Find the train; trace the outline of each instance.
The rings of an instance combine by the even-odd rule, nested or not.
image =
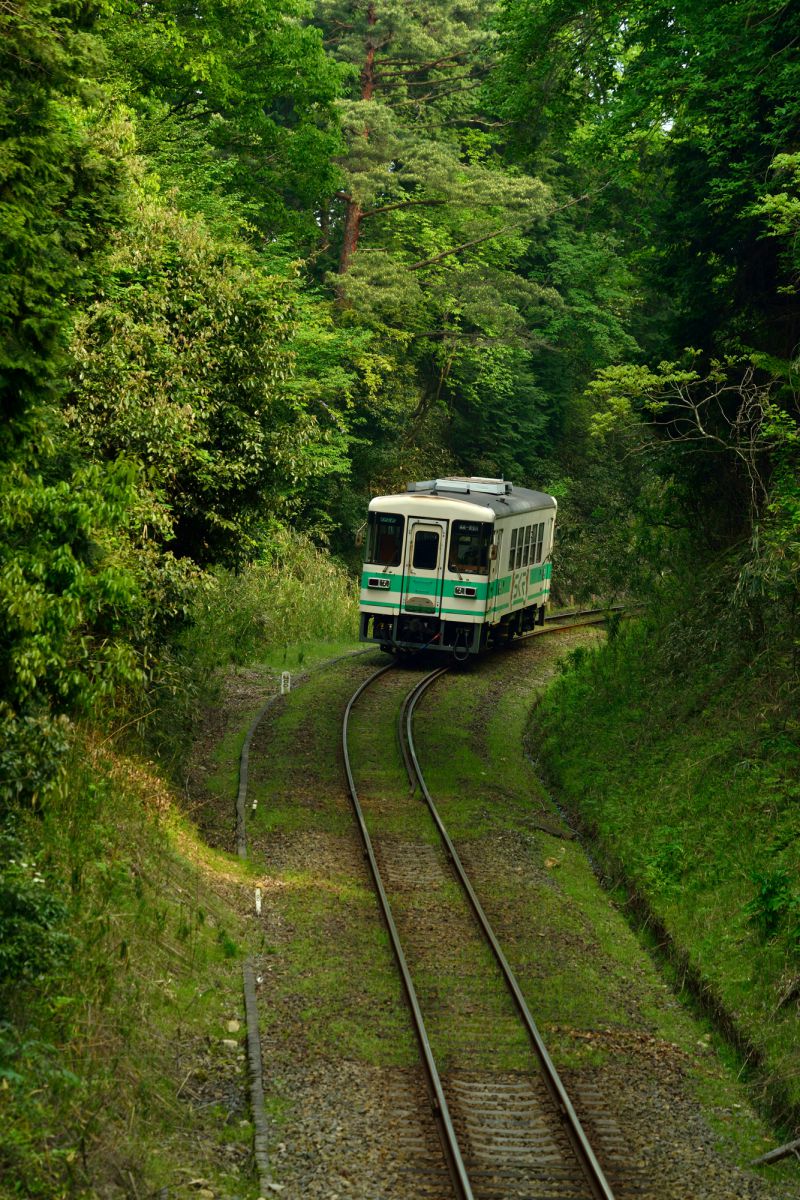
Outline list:
[[[369,503],[360,594],[359,641],[376,643],[386,652],[398,654],[428,650],[448,652],[461,661],[480,653],[492,644],[510,640],[543,622],[550,586],[557,502],[550,494],[517,487],[502,479],[478,477],[450,477],[410,483],[404,493],[373,498]]]

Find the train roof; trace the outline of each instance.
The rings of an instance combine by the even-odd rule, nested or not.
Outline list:
[[[553,496],[534,490],[516,487],[504,480],[479,477],[448,477],[408,484],[406,493],[395,497],[380,497],[381,501],[423,497],[453,502],[457,505],[472,506],[491,510],[495,516],[501,517],[519,513],[557,507],[557,501]]]

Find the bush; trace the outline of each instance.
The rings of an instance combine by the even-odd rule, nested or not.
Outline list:
[[[72,951],[73,940],[66,931],[67,908],[43,872],[18,838],[6,830],[0,833],[0,948],[0,1003],[5,988],[18,986],[21,981],[46,977],[63,965]]]
[[[271,649],[312,639],[338,641],[354,638],[357,633],[357,594],[355,584],[341,567],[303,536],[284,529],[275,532],[270,550],[263,559],[237,574],[218,570],[197,601],[192,626],[181,639],[181,655],[191,661],[205,660],[212,669],[226,662],[241,664],[263,658]]]
[[[151,692],[152,720],[146,731],[148,739],[167,761],[179,762],[187,750],[198,709],[213,699],[220,669],[232,663],[240,665],[264,660],[273,650],[311,640],[348,641],[357,637],[358,619],[357,590],[355,582],[337,562],[302,535],[278,527],[272,533],[270,549],[261,560],[236,573],[220,568],[205,577],[184,630],[161,660],[158,678]]]
[[[795,951],[800,949],[800,896],[793,890],[791,874],[784,868],[778,867],[770,869],[751,871],[750,878],[755,890],[755,895],[744,907],[745,912],[764,940],[768,940],[783,930],[787,930],[789,943]]]

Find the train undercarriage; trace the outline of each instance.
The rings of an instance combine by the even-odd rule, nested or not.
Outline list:
[[[431,650],[449,652],[459,659],[479,653],[491,645],[504,643],[544,623],[545,606],[531,605],[512,613],[506,614],[495,623],[480,624],[446,620],[434,616],[413,614],[389,615],[361,613],[360,641],[378,643],[381,649],[389,653],[405,653]]]

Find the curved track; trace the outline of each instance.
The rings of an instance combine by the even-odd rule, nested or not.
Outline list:
[[[502,1096],[486,1115],[486,1087],[468,1081],[445,1086],[435,1059],[421,1005],[378,861],[356,784],[348,746],[350,716],[361,697],[395,666],[393,662],[370,676],[351,697],[344,715],[342,736],[345,770],[354,811],[409,1006],[434,1117],[455,1196],[462,1200],[479,1200],[483,1196],[557,1196],[569,1200],[613,1200],[613,1194],[527,1006],[526,1001],[447,832],[425,782],[414,745],[413,724],[414,707],[427,688],[449,668],[440,666],[423,677],[410,691],[401,705],[398,728],[401,751],[413,790],[419,788],[483,940],[488,944],[538,1064],[538,1079],[543,1081],[552,1111],[547,1119],[561,1131],[560,1143],[572,1157],[572,1166],[565,1165],[564,1151],[554,1145],[531,1092],[518,1099],[512,1122],[517,1132],[509,1139],[491,1132],[503,1118],[500,1109],[507,1099]],[[483,1120],[491,1129],[484,1137],[491,1150],[476,1157],[462,1131],[465,1122],[454,1120],[451,1104],[469,1104],[462,1097],[471,1090],[482,1090],[484,1102]],[[529,1176],[520,1158],[520,1141],[526,1139],[527,1162],[531,1163]],[[539,1146],[539,1161],[530,1157]],[[533,1128],[521,1134],[520,1125]]]

